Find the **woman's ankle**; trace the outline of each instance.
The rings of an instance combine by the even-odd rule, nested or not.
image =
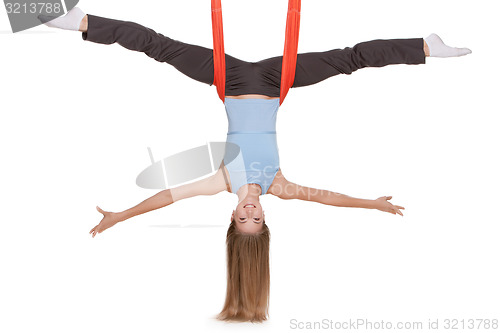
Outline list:
[[[88,15],[85,15],[81,21],[80,24],[79,31],[83,32],[87,32],[88,28]]]
[[[424,39],[424,45],[423,49],[426,57],[429,57],[430,55],[430,53],[428,45]]]

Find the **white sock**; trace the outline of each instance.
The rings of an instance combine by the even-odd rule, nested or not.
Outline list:
[[[41,22],[50,27],[60,28],[62,29],[78,31],[80,26],[81,21],[86,14],[78,7],[74,7],[63,16],[54,19],[54,16],[38,15],[38,18]]]
[[[429,49],[429,53],[431,57],[456,57],[466,55],[472,52],[469,48],[458,48],[452,47],[445,45],[439,36],[433,33],[424,39],[427,44]]]

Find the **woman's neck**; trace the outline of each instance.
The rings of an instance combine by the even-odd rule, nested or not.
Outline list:
[[[260,185],[256,184],[246,184],[242,186],[241,186],[237,193],[238,197],[238,203],[243,202],[241,201],[246,200],[259,201],[259,197],[261,193],[261,189]]]

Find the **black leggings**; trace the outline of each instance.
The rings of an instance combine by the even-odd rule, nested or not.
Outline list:
[[[141,52],[158,61],[168,63],[187,76],[198,81],[211,85],[214,79],[213,56],[213,49],[188,44],[174,40],[143,26],[133,22],[110,19],[88,14],[88,30],[82,34],[82,39],[103,44],[111,44],[116,43],[128,49]],[[366,67],[381,67],[392,64],[425,64],[422,38],[408,39],[377,40],[360,43],[351,48],[337,49],[328,51],[298,54],[296,72],[293,87],[300,87],[314,84],[338,74],[350,74],[358,69]],[[280,88],[282,57],[275,57],[256,62],[246,62],[233,57],[226,54],[226,83],[225,92],[227,96],[234,96],[246,94],[259,94],[278,98],[280,94]]]

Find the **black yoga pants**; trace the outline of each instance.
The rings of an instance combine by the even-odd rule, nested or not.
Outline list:
[[[111,44],[116,43],[130,50],[139,51],[160,62],[165,62],[171,65],[184,74],[193,79],[211,85],[214,79],[213,56],[213,49],[206,48],[177,41],[158,33],[151,29],[133,22],[110,19],[88,14],[88,31],[82,33],[82,39],[103,44]],[[300,87],[314,84],[338,74],[349,74],[361,68],[368,67],[381,67],[392,64],[425,64],[425,55],[423,49],[423,38],[407,39],[376,40],[360,43],[351,48],[335,49],[329,51],[298,54],[295,77],[293,87]],[[225,92],[226,96],[234,96],[246,94],[258,94],[274,97],[279,97],[281,76],[282,56],[275,57],[256,62],[246,62],[226,54],[226,83]]]

